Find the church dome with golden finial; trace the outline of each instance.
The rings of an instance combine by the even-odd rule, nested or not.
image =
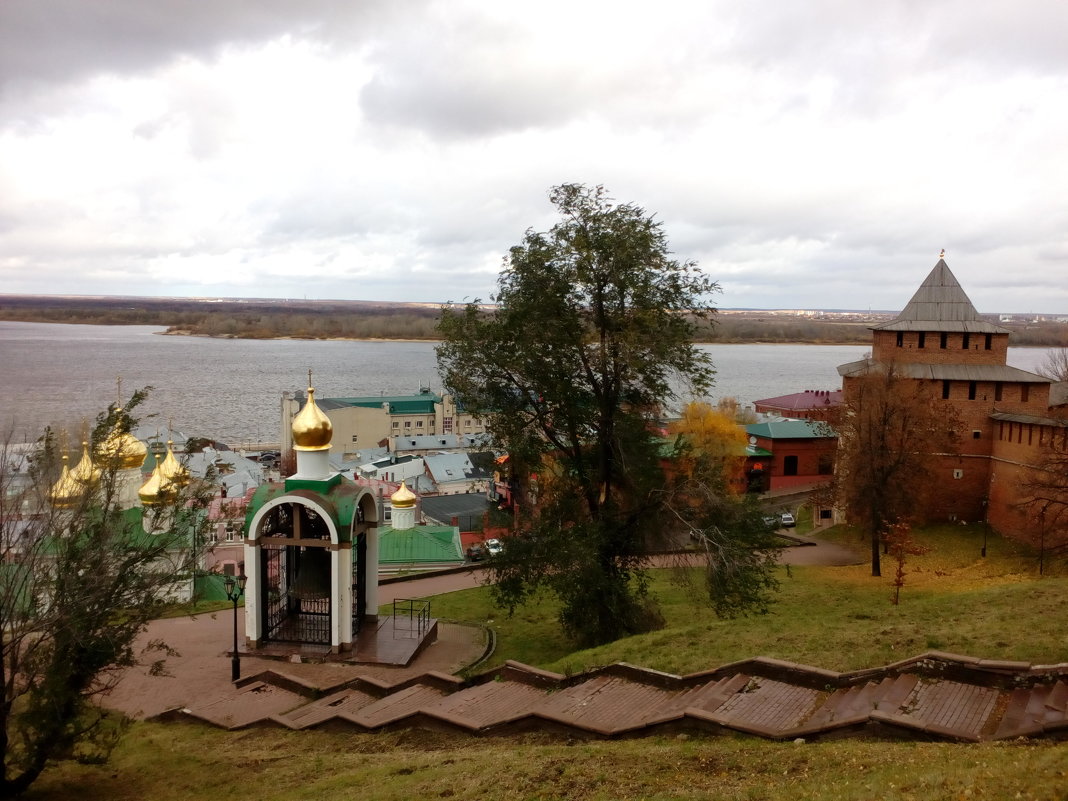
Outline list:
[[[140,468],[144,463],[147,456],[147,448],[145,444],[128,432],[122,431],[121,420],[116,422],[115,427],[99,448],[99,455],[105,464],[116,469],[123,469]],[[112,412],[117,414],[120,410],[116,406]]]
[[[175,499],[177,495],[177,487],[163,475],[160,459],[157,454],[156,459],[156,465],[150,477],[140,489],[138,495],[143,505],[152,506],[169,502]]]
[[[168,440],[167,445],[167,453],[165,458],[159,466],[161,474],[165,480],[177,486],[184,486],[189,483],[190,477],[188,469],[178,461],[174,454],[173,449],[174,444],[172,440]]]
[[[406,485],[405,481],[402,481],[400,488],[391,495],[391,504],[394,509],[401,509],[414,507],[417,497]]]
[[[70,473],[71,478],[88,488],[96,484],[99,479],[101,474],[101,470],[95,466],[90,455],[88,442],[82,441],[82,456],[80,460]]]
[[[60,477],[53,486],[50,493],[50,498],[53,506],[60,509],[70,509],[76,507],[85,490],[85,486],[73,478],[68,465],[68,458],[65,454],[62,458],[63,465]]]
[[[329,419],[316,405],[314,397],[314,389],[309,385],[307,402],[293,420],[292,429],[294,448],[299,451],[321,451],[330,449],[332,434],[332,425]]]

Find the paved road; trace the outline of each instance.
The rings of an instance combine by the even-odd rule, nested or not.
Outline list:
[[[470,570],[382,585],[379,589],[379,604],[389,603],[398,598],[424,598],[449,592],[483,586],[488,580],[488,574],[483,566]],[[780,558],[780,564],[838,566],[860,564],[865,562],[865,556],[857,551],[806,534],[805,540],[817,544],[792,546],[784,549]],[[677,555],[662,555],[652,558],[653,565],[657,567],[670,567],[678,565],[688,557]]]

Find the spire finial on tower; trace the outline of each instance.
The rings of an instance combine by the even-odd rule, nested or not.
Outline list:
[[[945,250],[943,247],[940,252],[939,258],[942,259],[944,259],[945,255]]]

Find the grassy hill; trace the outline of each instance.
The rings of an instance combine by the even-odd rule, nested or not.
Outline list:
[[[173,801],[192,798],[323,799],[505,798],[510,799],[837,799],[1061,799],[1068,784],[1068,744],[1042,741],[966,745],[885,741],[845,740],[802,744],[774,743],[738,736],[693,735],[613,741],[566,740],[543,734],[508,739],[413,731],[369,734],[321,731],[297,733],[266,729],[229,733],[194,725],[133,724],[107,766],[64,764],[51,769],[27,797]],[[695,604],[672,570],[659,571],[654,585],[669,624],[665,629],[592,650],[572,652],[553,624],[554,607],[547,600],[508,619],[494,609],[485,588],[435,598],[434,615],[491,623],[500,633],[495,663],[509,657],[563,672],[619,660],[682,673],[762,654],[835,669],[878,666],[931,648],[1042,663],[1068,661],[1068,627],[1064,623],[1068,586],[1065,570],[1040,579],[1035,561],[1009,543],[990,538],[987,559],[980,558],[981,529],[950,526],[921,535],[933,551],[910,561],[900,606],[890,605],[890,578],[870,579],[866,566],[783,570],[780,600],[768,616],[722,622]],[[847,530],[829,535],[848,543],[856,540]]]

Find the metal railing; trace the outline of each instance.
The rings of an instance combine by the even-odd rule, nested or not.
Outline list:
[[[430,622],[430,601],[423,599],[394,599],[392,613],[394,637],[420,638],[428,631]]]

